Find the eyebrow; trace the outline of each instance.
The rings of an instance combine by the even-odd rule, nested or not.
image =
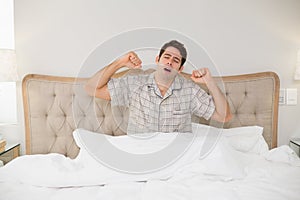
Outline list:
[[[179,62],[180,60],[180,58],[176,56],[173,56],[175,60],[176,58]],[[172,55],[168,53],[165,53],[166,56],[170,56],[171,58]]]

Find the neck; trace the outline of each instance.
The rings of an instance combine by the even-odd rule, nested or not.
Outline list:
[[[167,91],[172,84],[175,78],[174,76],[172,79],[170,79],[157,75],[156,73],[154,77],[155,79],[155,81],[160,91],[162,96],[164,96]]]

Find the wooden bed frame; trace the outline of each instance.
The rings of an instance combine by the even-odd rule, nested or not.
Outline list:
[[[72,158],[76,157],[79,150],[74,141],[71,133],[77,128],[83,128],[92,131],[113,135],[119,135],[126,134],[126,130],[128,119],[128,109],[120,107],[116,108],[112,108],[109,101],[94,98],[87,95],[83,88],[86,79],[71,77],[61,77],[44,75],[30,74],[24,78],[22,83],[26,136],[26,154],[35,154],[40,153],[44,154],[53,152],[60,153]],[[229,128],[254,125],[262,126],[264,130],[263,136],[271,149],[277,146],[278,98],[279,100],[279,79],[276,73],[272,72],[263,72],[250,74],[220,77],[215,77],[221,89],[226,95],[233,117],[231,121],[221,125],[225,128]],[[129,70],[116,74],[115,77],[130,75],[151,73],[153,70]],[[217,123],[194,117],[193,122],[209,124],[218,127]],[[187,79],[190,74],[183,74]]]

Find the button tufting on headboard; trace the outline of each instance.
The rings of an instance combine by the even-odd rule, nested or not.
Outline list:
[[[23,95],[26,131],[26,152],[29,154],[57,152],[73,158],[78,154],[78,148],[73,140],[72,133],[75,128],[82,128],[101,133],[112,135],[121,135],[126,134],[129,112],[127,107],[112,107],[109,101],[93,98],[87,95],[83,88],[85,79],[81,79],[38,75],[27,75],[23,80]],[[264,127],[264,136],[270,148],[275,147],[277,143],[278,95],[279,97],[279,80],[277,75],[272,72],[261,73],[217,78],[216,79],[225,93],[233,116],[232,120],[224,125],[225,128],[254,125],[256,125]],[[153,71],[131,70],[127,72],[122,72],[115,76],[144,73],[150,73]],[[193,116],[193,122],[218,125],[197,117]],[[182,73],[187,78],[191,75]]]

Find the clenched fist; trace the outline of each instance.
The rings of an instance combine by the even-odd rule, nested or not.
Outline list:
[[[132,52],[129,52],[120,58],[119,60],[123,66],[127,66],[126,67],[134,69],[135,68],[141,68],[142,61],[139,58],[136,53],[131,51]]]
[[[206,85],[211,82],[213,81],[213,79],[208,68],[200,68],[202,69],[194,70],[193,71],[191,77],[192,80],[197,83],[206,84]]]

